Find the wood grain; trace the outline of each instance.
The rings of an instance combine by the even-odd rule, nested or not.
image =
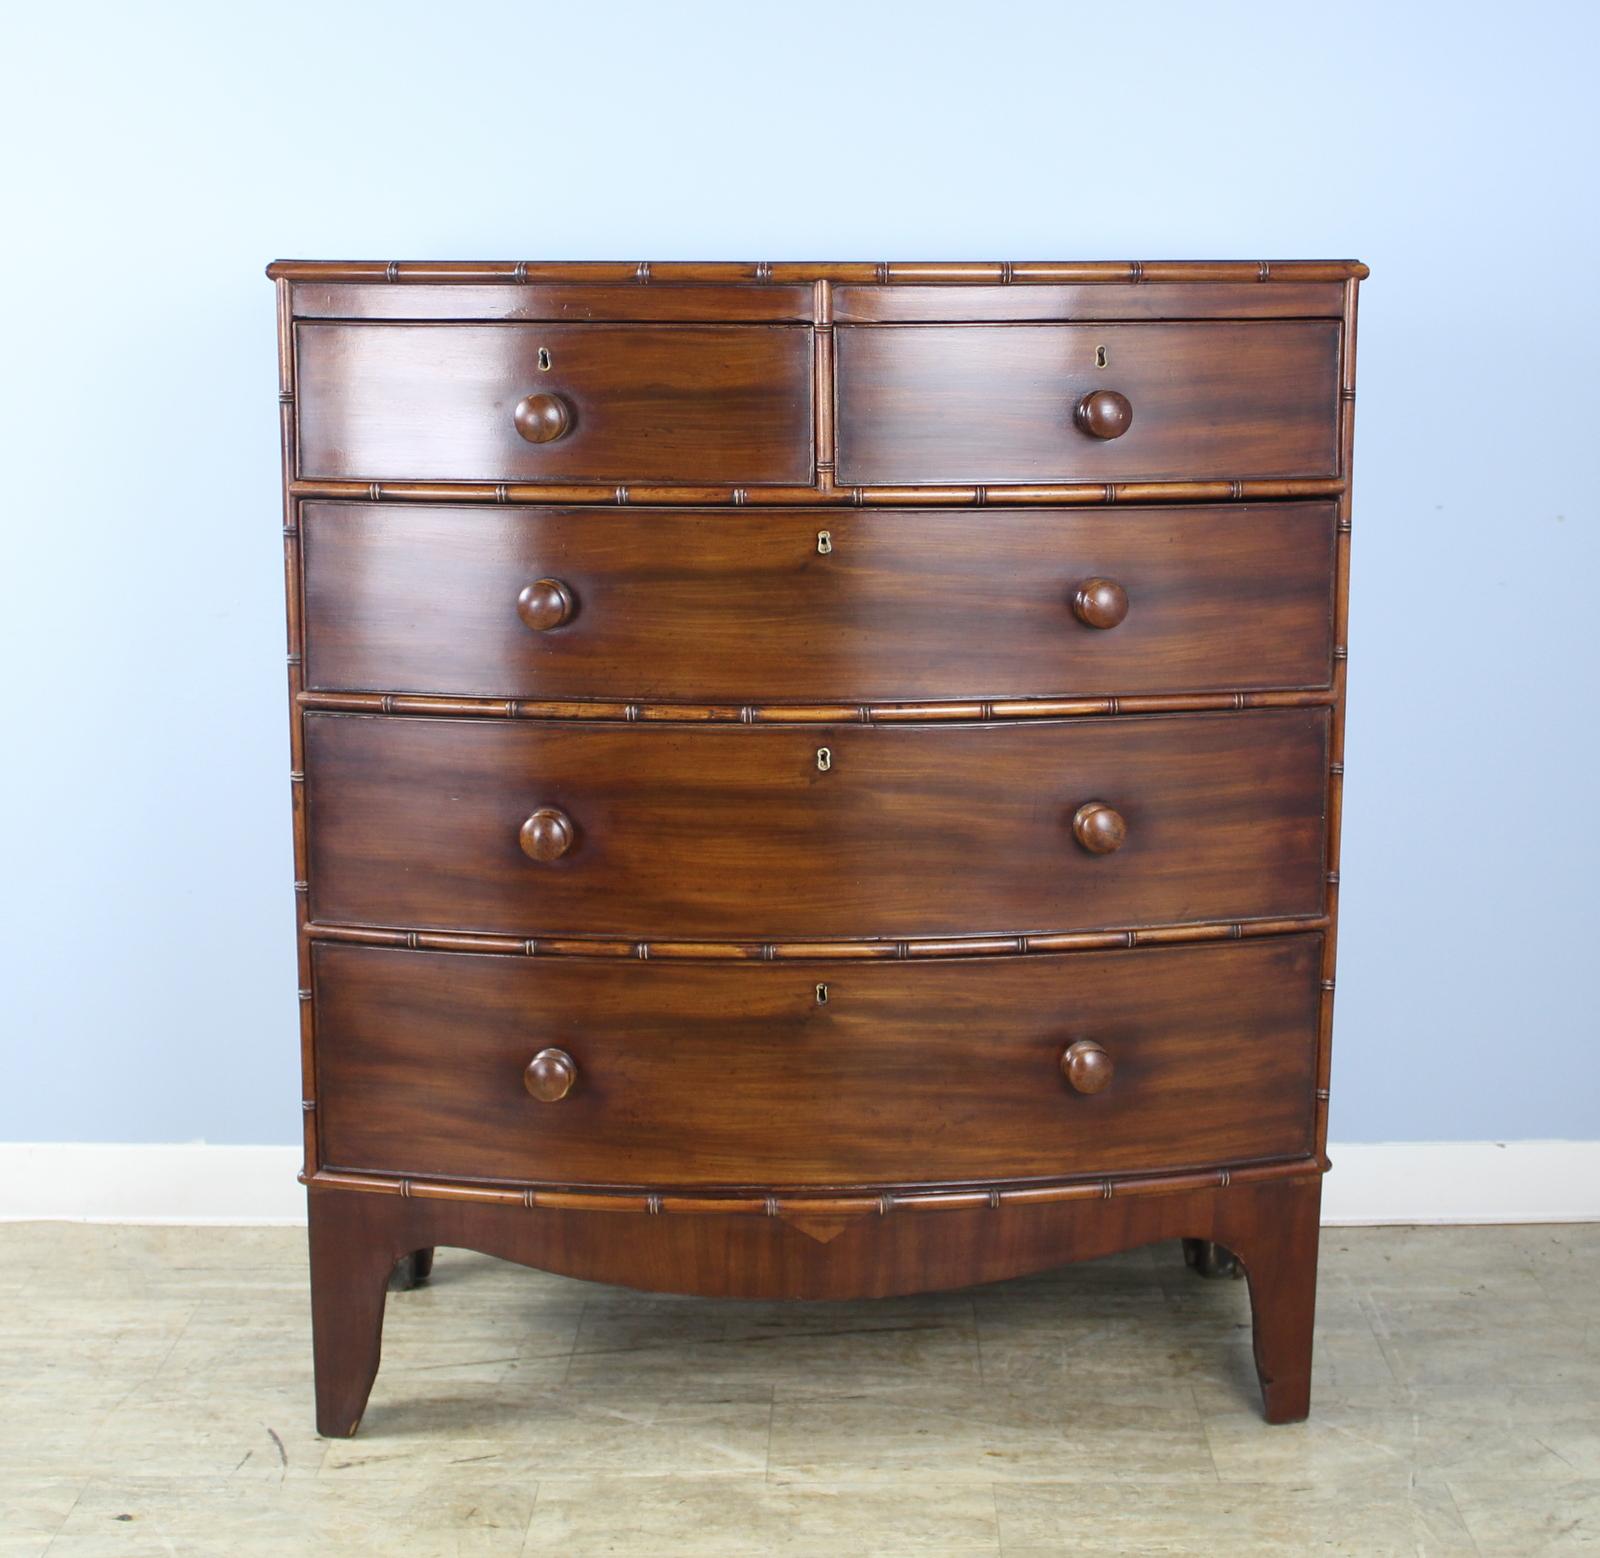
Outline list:
[[[706,1295],[846,1298],[989,1281],[1161,1238],[1192,1237],[1238,1253],[1251,1285],[1256,1363],[1270,1422],[1306,1415],[1330,1056],[1342,780],[1357,262],[287,262],[276,277],[305,1130],[319,1429],[353,1433],[377,1367],[385,1284],[452,1243],[596,1280]]]
[[[913,966],[897,965],[731,966],[599,965],[318,945],[314,957],[321,1023],[318,1073],[326,1160],[331,1168],[567,1184],[822,1186],[1149,1171],[1303,1155],[1311,1141],[1320,937],[1303,935],[1229,945]],[[1063,1049],[1088,1039],[1112,1053],[1116,1082],[1093,1095],[1070,1087],[1060,1071]],[[540,1108],[525,1092],[524,1071],[537,1054],[560,1073],[559,1108]]]
[[[575,931],[631,937],[920,937],[1317,913],[1323,901],[1327,712],[1317,708],[1220,715],[959,727],[669,727],[405,719],[317,713],[305,716],[313,915],[320,920],[544,935]],[[557,862],[531,863],[518,846],[519,828],[540,807],[565,812],[580,841]],[[1127,823],[1127,842],[1113,855],[1095,857],[1073,842],[1072,815],[1089,799],[1115,806]],[[819,771],[817,749],[827,746],[832,767]]]
[[[837,326],[838,480],[844,484],[1200,479],[1309,478],[1336,473],[1339,325],[1331,320],[1289,322],[918,326]],[[1085,436],[1072,421],[1082,397],[1104,389],[1126,396],[1132,407],[1131,428],[1114,440]],[[1097,348],[1104,346],[1107,366],[1096,366]]]
[[[421,321],[437,319],[620,323],[810,322],[813,316],[811,286],[700,285],[650,286],[580,282],[536,285],[454,284],[412,284],[400,287],[382,283],[298,282],[292,287],[296,318]],[[1282,305],[1291,311],[1316,312],[1309,298],[1331,293],[1335,317],[1340,309],[1340,287],[1332,283],[1264,289],[1240,284],[1231,289],[1252,299],[1261,294],[1286,294]]]
[[[1334,535],[1332,504],[963,513],[660,511],[316,503],[304,505],[307,687],[521,698],[840,703],[1327,686],[1331,669]],[[1127,615],[1108,632],[1079,621],[1074,602],[1083,583],[1109,575],[1127,596]],[[532,585],[557,579],[580,606],[538,618],[568,622],[556,632],[530,631],[518,600]],[[817,536],[826,527],[832,550],[819,555]]]
[[[1188,1237],[1207,1238],[1237,1253],[1249,1276],[1257,1367],[1268,1422],[1291,1422],[1306,1416],[1310,1391],[1320,1180],[1314,1173],[1301,1178],[1172,1189],[1159,1195],[968,1207],[931,1216],[862,1214],[825,1220],[719,1214],[712,1208],[691,1218],[595,1215],[587,1211],[365,1194],[313,1184],[308,1197],[312,1227],[319,1428],[325,1434],[354,1432],[377,1364],[385,1272],[414,1246],[456,1245],[585,1279],[658,1291],[756,1299],[832,1299],[887,1296],[1000,1280],[1159,1241]]]
[[[812,350],[810,329],[790,326],[700,326],[300,323],[296,328],[300,476],[388,479],[809,482],[812,474]],[[532,393],[559,396],[571,415],[571,427],[554,442],[533,445],[520,436],[513,417],[519,402]],[[540,349],[549,353],[550,369],[539,368]]]
[[[1268,287],[1255,280],[1244,282],[1211,282],[998,286],[840,285],[833,290],[833,312],[835,323],[1051,322],[1340,317],[1343,287],[1336,281],[1278,283]]]
[[[474,283],[395,285],[381,280],[376,283],[305,281],[292,283],[292,312],[302,319],[476,320],[494,319],[561,322],[810,322],[814,315],[812,282],[790,285],[589,283],[581,281],[512,284]],[[833,317],[839,323],[892,322],[1158,320],[1341,317],[1344,288],[1339,280],[1278,282],[1264,287],[1254,277],[1248,281],[1143,283],[1103,282],[1068,285],[836,285],[833,290]]]

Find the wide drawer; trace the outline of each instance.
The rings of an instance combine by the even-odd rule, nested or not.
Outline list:
[[[1311,708],[1241,713],[957,726],[694,726],[434,719],[315,713],[305,717],[311,908],[317,920],[541,935],[599,934],[651,939],[903,938],[1319,914],[1323,896],[1328,710]],[[1121,814],[1126,839],[1107,854],[1084,846],[1111,842],[1116,822],[1093,803]]]
[[[526,698],[830,703],[1327,686],[1331,659],[1334,510],[1329,504],[1069,511],[773,513],[540,509],[309,502],[302,510],[308,687]]]
[[[1314,1066],[1321,938],[1311,935],[1216,946],[913,964],[663,965],[316,947],[318,1126],[323,1166],[404,1174],[577,1184],[782,1186],[1010,1179],[1170,1169],[1306,1154],[1313,1150]],[[525,1067],[545,1048],[563,1051],[576,1076],[564,1098],[538,1102],[524,1086]],[[1097,1045],[1112,1074],[1101,1092],[1078,1092],[1064,1074],[1061,1059],[1071,1045]]]
[[[978,483],[1297,478],[1326,478],[1337,474],[1338,322],[1329,320],[1061,325],[866,325],[837,327],[837,479],[846,484]],[[1097,400],[1079,416],[1087,397],[1117,395],[1131,416],[1123,431],[1115,403]]]
[[[812,331],[799,326],[699,326],[301,323],[296,330],[299,472],[302,477],[414,480],[600,481],[624,483],[806,483],[812,479]]]

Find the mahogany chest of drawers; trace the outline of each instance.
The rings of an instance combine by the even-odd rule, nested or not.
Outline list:
[[[305,1127],[318,1422],[324,1434],[354,1433],[375,1375],[390,1275],[425,1276],[435,1245],[465,1246],[578,1277],[711,1296],[854,1298],[985,1281],[1180,1236],[1203,1267],[1235,1258],[1247,1276],[1267,1418],[1306,1415],[1333,1002],[1358,264],[478,264],[276,263]]]

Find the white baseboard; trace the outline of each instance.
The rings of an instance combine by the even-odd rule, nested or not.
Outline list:
[[[301,1146],[238,1146],[207,1144],[0,1143],[0,1220],[55,1220],[165,1224],[293,1225],[305,1223],[305,1191],[296,1180],[303,1160]]]
[[[301,1155],[299,1146],[227,1146],[203,1144],[0,1144],[0,1219],[192,1224],[289,1225],[304,1223],[304,1192],[296,1181]],[[1600,1221],[1600,1141],[1471,1142],[1330,1144],[1333,1169],[1324,1182],[1323,1221],[1332,1225],[1520,1223]]]
[[[1600,1140],[1558,1141],[1479,1141],[1336,1144],[1327,1147],[1332,1167],[1324,1180],[1322,1218],[1324,1225],[1554,1223],[1600,1221]]]

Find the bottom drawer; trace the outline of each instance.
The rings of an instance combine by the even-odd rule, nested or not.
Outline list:
[[[1239,943],[1108,952],[898,963],[664,964],[382,950],[319,942],[314,955],[320,1144],[323,1167],[414,1175],[582,1185],[794,1187],[1016,1179],[1162,1170],[1310,1153],[1321,936],[1301,935]],[[575,1079],[559,1101],[538,1101],[523,1084],[531,1058],[548,1048],[570,1057]],[[1080,1091],[1063,1071],[1063,1054],[1077,1044],[1077,1082],[1100,1091]],[[565,1080],[559,1060],[544,1068],[547,1092]]]

